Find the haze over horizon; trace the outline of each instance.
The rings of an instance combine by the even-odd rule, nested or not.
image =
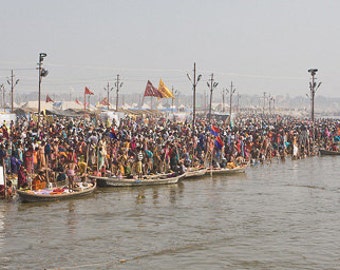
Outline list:
[[[340,34],[340,18],[337,13],[340,8],[340,1],[305,1],[273,1],[267,0],[249,1],[215,0],[211,1],[189,0],[158,1],[106,0],[97,1],[85,0],[65,0],[53,1],[31,0],[15,0],[2,2],[3,13],[0,19],[1,46],[0,55],[0,83],[5,85],[7,92],[10,88],[7,82],[12,68],[19,82],[15,87],[16,95],[37,91],[38,87],[38,73],[36,69],[40,52],[47,53],[42,66],[49,70],[49,75],[42,81],[42,95],[57,93],[70,93],[75,96],[83,94],[86,85],[97,95],[105,95],[104,89],[109,81],[112,87],[118,73],[123,83],[120,94],[143,93],[148,79],[156,86],[161,78],[169,88],[174,89],[185,95],[192,94],[192,87],[186,73],[193,75],[193,63],[197,64],[197,74],[203,74],[202,81],[198,83],[197,92],[202,93],[208,90],[206,83],[212,73],[219,84],[215,91],[221,94],[223,88],[229,88],[231,80],[240,94],[260,95],[264,92],[274,95],[304,96],[310,92],[308,86],[310,79],[309,68],[318,68],[317,80],[323,83],[316,94],[329,97],[339,97],[337,90],[340,80],[338,73],[340,69],[339,56]]]

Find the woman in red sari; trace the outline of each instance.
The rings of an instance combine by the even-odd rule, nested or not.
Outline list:
[[[27,187],[27,172],[24,166],[22,165],[21,164],[18,172],[18,180],[17,189],[23,188]]]
[[[24,153],[24,161],[25,167],[28,173],[34,173],[34,165],[33,161],[34,157],[33,146],[30,144],[28,148]]]

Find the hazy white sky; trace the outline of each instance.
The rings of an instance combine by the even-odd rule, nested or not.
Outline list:
[[[26,0],[0,0],[2,13],[0,17],[0,84],[4,83],[9,90],[6,81],[12,68],[20,81],[16,87],[17,93],[37,91],[38,85],[38,73],[36,69],[39,53],[44,52],[48,54],[43,63],[49,74],[42,82],[42,95],[66,92],[75,96],[83,94],[86,85],[97,95],[105,95],[104,87],[109,83],[113,84],[118,73],[124,83],[121,93],[143,93],[148,79],[157,87],[161,77],[167,86],[187,95],[191,94],[192,88],[186,74],[192,74],[194,61],[197,65],[197,73],[203,75],[203,80],[198,85],[197,91],[202,93],[208,89],[206,83],[212,72],[219,85],[215,91],[221,92],[233,82],[239,94],[248,94],[261,95],[266,92],[272,95],[287,94],[291,96],[304,95],[309,92],[308,86],[310,74],[306,71],[310,68],[318,68],[317,79],[322,82],[318,95],[339,97],[338,88],[340,84],[340,1],[321,0],[288,0],[284,1],[266,0],[171,0],[166,1],[160,0]]]

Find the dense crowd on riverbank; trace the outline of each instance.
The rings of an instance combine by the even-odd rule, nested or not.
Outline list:
[[[233,167],[246,163],[254,164],[258,162],[264,162],[276,157],[283,159],[288,155],[295,159],[316,155],[319,149],[328,149],[337,150],[337,142],[340,137],[340,124],[339,120],[325,119],[317,120],[313,123],[306,119],[298,119],[290,116],[270,115],[239,115],[231,124],[227,121],[220,121],[197,117],[194,130],[191,121],[180,122],[164,118],[148,116],[127,116],[118,123],[111,119],[104,121],[94,118],[90,119],[76,118],[59,118],[50,123],[45,120],[38,130],[34,121],[21,118],[15,123],[2,123],[0,130],[0,158],[5,169],[7,177],[18,177],[17,189],[31,185],[31,177],[46,178],[51,182],[68,179],[91,173],[104,176],[109,175],[132,177],[136,175],[172,172],[183,172],[189,167]]]

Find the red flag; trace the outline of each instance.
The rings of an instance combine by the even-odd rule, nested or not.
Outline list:
[[[46,103],[50,102],[54,102],[47,94],[46,97]]]
[[[144,98],[146,96],[152,96],[162,98],[162,95],[161,94],[156,87],[155,88],[149,80],[148,80],[144,94]]]
[[[76,104],[80,105],[82,103],[77,99],[75,100]]]
[[[105,97],[100,103],[101,105],[108,106],[109,104],[107,97]]]
[[[93,95],[95,94],[91,91],[90,91],[88,87],[85,87],[85,95]]]

